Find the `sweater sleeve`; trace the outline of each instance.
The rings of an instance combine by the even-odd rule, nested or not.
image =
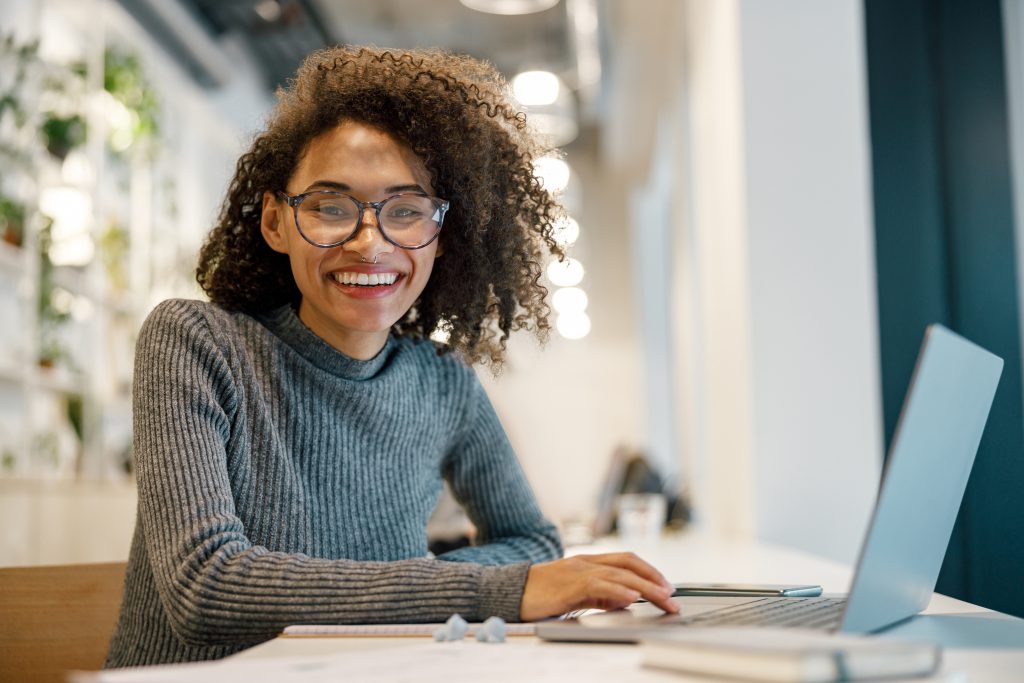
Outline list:
[[[542,514],[524,473],[490,401],[475,374],[466,369],[470,390],[467,424],[462,436],[445,460],[444,474],[452,489],[454,496],[464,508],[477,529],[476,544],[439,555],[438,559],[494,565],[521,562],[540,562],[562,557],[562,545],[556,528]]]
[[[422,559],[382,562],[323,559],[274,551],[251,542],[235,508],[228,472],[226,449],[238,400],[225,350],[219,347],[201,310],[196,302],[172,301],[160,305],[145,322],[138,341],[134,394],[134,441],[139,491],[139,520],[156,589],[172,629],[183,642],[200,645],[244,643],[277,635],[285,625],[296,623],[442,622],[455,611],[472,620],[494,615],[517,621],[526,565],[495,567]]]

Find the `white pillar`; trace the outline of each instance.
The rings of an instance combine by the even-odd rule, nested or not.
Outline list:
[[[690,213],[680,219],[676,293],[677,325],[694,325],[697,329],[680,331],[682,422],[697,431],[685,437],[701,522],[717,532],[784,543],[846,561],[854,560],[874,500],[880,471],[882,440],[865,52],[860,0],[688,0],[685,17],[686,91],[678,121],[687,126],[688,151],[679,162],[687,166]]]

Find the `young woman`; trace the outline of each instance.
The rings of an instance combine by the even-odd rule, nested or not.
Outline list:
[[[492,67],[435,50],[405,53],[339,47],[310,55],[280,99],[265,129],[240,159],[218,223],[201,252],[197,278],[212,302],[171,300],[156,307],[138,338],[134,394],[135,446],[139,506],[120,620],[106,665],[113,667],[218,658],[273,637],[290,623],[442,622],[455,612],[473,621],[496,615],[511,621],[543,618],[584,606],[621,607],[642,596],[671,611],[670,586],[656,570],[629,553],[563,559],[556,530],[542,515],[497,418],[468,362],[500,363],[510,330],[547,331],[545,291],[538,283],[543,249],[558,253],[551,228],[561,209],[534,179],[532,161],[541,150],[520,115],[503,98],[504,84]],[[446,479],[477,527],[476,544],[430,559],[424,527]],[[428,341],[435,329],[449,333],[447,346]]]

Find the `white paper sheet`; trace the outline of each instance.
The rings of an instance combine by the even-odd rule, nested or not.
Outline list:
[[[524,639],[498,644],[479,643],[475,641],[410,643],[408,639],[396,639],[403,642],[392,648],[342,652],[330,656],[256,659],[227,659],[209,663],[172,665],[76,674],[70,679],[73,683],[339,683],[351,681],[361,683],[566,683],[571,680],[598,683],[704,683],[722,681],[641,667],[640,648],[626,645],[553,643]],[[965,676],[953,673],[926,679],[913,679],[912,683],[967,683]]]
[[[560,644],[535,641],[492,644],[467,640],[453,643],[427,642],[401,645],[393,648],[341,653],[322,657],[289,657],[255,660],[222,660],[217,662],[125,669],[78,675],[72,678],[73,683],[225,683],[233,681],[249,683],[336,683],[343,681],[406,683],[449,683],[453,681],[558,683],[574,680],[629,682],[638,681],[681,681],[676,674],[640,669],[639,649],[627,646]]]

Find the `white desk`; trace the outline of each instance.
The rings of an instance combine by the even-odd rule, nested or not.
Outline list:
[[[358,638],[278,638],[236,655],[231,659],[250,662],[267,658],[317,656],[351,652],[365,668],[367,656],[355,653],[378,652],[377,664],[351,679],[430,682],[434,680],[513,681],[580,680],[625,682],[706,680],[640,668],[638,648],[628,645],[546,643],[532,637],[516,637],[501,645],[474,643],[434,643],[425,638]],[[944,644],[944,663],[938,680],[981,682],[1018,682],[1024,679],[1024,621],[957,600],[936,593],[924,615],[886,633],[885,637],[938,640]],[[773,583],[809,582],[822,585],[826,592],[846,592],[852,573],[851,568],[797,551],[759,544],[723,542],[691,533],[661,541],[655,548],[633,548],[674,581],[723,581]],[[621,550],[621,546],[612,543],[573,549],[573,553]],[[423,664],[410,669],[411,660]],[[967,673],[966,679],[954,674]]]

